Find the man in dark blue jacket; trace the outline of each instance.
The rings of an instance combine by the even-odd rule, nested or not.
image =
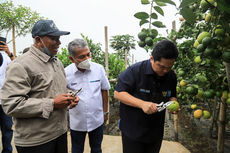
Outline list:
[[[121,101],[120,108],[120,128],[122,132],[123,153],[157,153],[160,151],[161,145],[163,138],[164,126],[165,114],[165,110],[159,113],[156,105],[162,102],[176,101],[176,89],[177,81],[176,74],[171,69],[175,61],[178,56],[178,50],[176,46],[172,41],[167,40],[163,40],[158,42],[153,49],[150,59],[135,64],[131,66],[126,70],[120,74],[116,88],[114,94],[115,98]],[[178,113],[176,112],[169,112],[172,113]]]

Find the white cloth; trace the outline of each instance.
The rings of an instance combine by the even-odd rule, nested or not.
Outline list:
[[[3,54],[2,53],[3,58],[3,62],[1,66],[0,67],[0,90],[1,90],[3,83],[5,79],[5,73],[7,65],[12,61],[10,59],[7,55]],[[1,104],[1,97],[0,99],[0,106]]]
[[[98,127],[103,124],[104,120],[103,107],[103,103],[101,90],[108,90],[110,89],[110,85],[104,69],[102,65],[92,62],[91,61],[91,66],[90,70],[87,70],[83,73],[77,69],[77,68],[74,63],[65,68],[66,77],[67,83],[68,88],[69,88],[75,91],[81,88],[83,89],[77,94],[80,99],[77,106],[74,108],[69,110],[70,122],[70,126],[71,130],[88,132],[92,131]]]

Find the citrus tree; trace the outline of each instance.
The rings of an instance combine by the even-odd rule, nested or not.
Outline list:
[[[212,124],[210,130],[210,136],[212,136],[214,126],[218,132],[218,124],[223,124],[218,121],[218,116],[220,112],[220,104],[230,105],[230,99],[228,77],[226,70],[230,62],[230,1],[224,0],[182,0],[178,9],[182,17],[180,18],[181,24],[180,29],[177,31],[171,30],[167,38],[177,43],[179,51],[179,55],[173,67],[177,74],[178,80],[177,92],[180,105],[185,106],[190,113],[196,118],[199,119],[203,118],[208,120],[212,115]],[[158,30],[151,28],[146,29],[142,29],[138,36],[140,40],[138,43],[140,47],[143,47],[146,51],[153,48],[155,42],[166,38],[153,36],[151,35]],[[150,19],[154,19],[155,14],[151,11],[156,8],[153,4],[160,5],[156,2],[162,2],[169,3],[169,1],[141,0],[142,4],[151,4],[151,10],[150,14],[144,13],[136,13],[135,17],[141,18],[140,25],[147,23],[151,26],[153,25]],[[226,119],[227,117],[227,122],[230,126],[230,112],[227,108]],[[148,41],[148,37],[152,37],[153,41]],[[158,22],[160,27],[163,27],[163,23]],[[144,20],[148,18],[148,22]]]
[[[191,107],[188,110],[195,118],[200,119],[200,118],[209,119],[212,115],[212,123],[210,131],[211,138],[214,126],[218,132],[218,125],[223,123],[218,122],[220,109],[220,104],[226,105],[225,101],[230,105],[230,98],[228,82],[227,78],[229,78],[226,73],[227,65],[226,63],[230,63],[230,29],[229,25],[230,21],[230,10],[229,12],[230,5],[229,1],[221,0],[216,1],[212,0],[190,0],[192,1],[183,0],[179,6],[180,10],[179,13],[184,17],[180,19],[182,21],[181,26],[178,32],[172,31],[168,36],[169,39],[177,39],[178,42],[179,56],[174,66],[176,70],[178,78],[178,85],[177,89],[178,93],[178,98],[181,104]],[[230,120],[230,112],[228,108],[226,115],[228,123]]]

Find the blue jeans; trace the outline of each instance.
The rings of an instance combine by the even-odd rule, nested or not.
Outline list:
[[[102,153],[101,145],[103,137],[103,123],[101,126],[94,130],[90,132],[88,132],[89,140],[89,144],[91,149],[91,153]],[[72,149],[72,153],[83,153],[84,151],[84,147],[85,139],[87,132],[84,132],[71,130],[71,135]]]
[[[2,105],[0,105],[0,122],[2,137],[2,144],[3,148],[2,153],[12,153],[12,149],[13,151],[11,144],[12,137],[13,133],[12,126],[12,117],[6,115],[3,110],[2,107]]]

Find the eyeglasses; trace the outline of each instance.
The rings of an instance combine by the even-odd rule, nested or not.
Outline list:
[[[166,67],[162,65],[158,64],[157,64],[160,68],[168,71],[169,69],[170,71],[172,67]]]

